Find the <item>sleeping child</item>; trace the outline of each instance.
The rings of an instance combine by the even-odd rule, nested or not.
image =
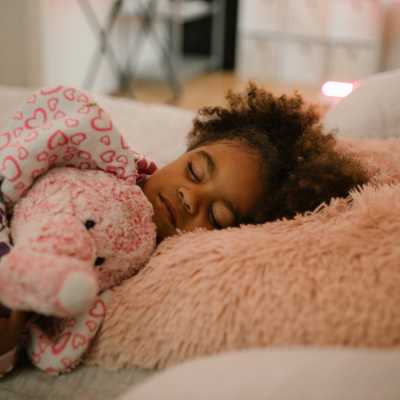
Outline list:
[[[291,219],[297,214],[312,210],[334,197],[347,197],[350,190],[367,182],[369,178],[367,170],[360,162],[336,148],[336,140],[331,133],[324,133],[317,107],[304,102],[299,94],[277,97],[251,83],[244,94],[228,93],[228,108],[208,107],[200,110],[188,135],[188,150],[177,159],[159,170],[143,156],[129,149],[107,115],[87,93],[71,88],[60,87],[49,90],[41,90],[29,98],[26,105],[35,104],[34,112],[25,115],[23,107],[13,115],[13,120],[23,124],[20,131],[17,123],[3,135],[0,150],[2,193],[9,208],[22,197],[32,184],[35,178],[56,165],[84,169],[99,169],[116,175],[140,186],[153,209],[153,221],[156,227],[158,243],[170,236],[200,228],[211,230],[238,227],[243,224],[261,224],[283,218]],[[12,310],[8,318],[0,320],[0,372],[6,373],[15,365],[16,347],[25,326],[25,315],[23,311]],[[0,211],[2,218],[0,256],[7,253],[10,246],[5,212]],[[62,372],[71,369],[71,364],[57,369],[33,362],[49,372]],[[8,153],[12,144],[19,159],[18,164]],[[46,136],[46,151],[38,139],[39,135]],[[30,139],[39,146],[26,148]],[[89,316],[83,312],[80,316],[83,322]],[[63,123],[63,129],[57,129]]]

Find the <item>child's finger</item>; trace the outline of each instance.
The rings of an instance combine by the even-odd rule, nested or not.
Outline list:
[[[6,317],[8,318],[10,314],[10,312],[11,310],[3,305],[3,304],[0,303],[0,317]]]
[[[26,313],[22,311],[14,310],[12,310],[10,314],[8,326],[8,329],[11,335],[17,335],[19,336],[22,331],[24,326]]]

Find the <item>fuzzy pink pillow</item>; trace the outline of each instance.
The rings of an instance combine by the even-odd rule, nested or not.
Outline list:
[[[369,163],[374,178],[359,192],[353,192],[351,204],[343,199],[333,199],[329,205],[292,220],[211,232],[201,230],[167,240],[160,245],[144,269],[116,290],[102,328],[85,362],[115,369],[127,366],[156,367],[160,368],[192,358],[225,351],[264,346],[315,345],[334,345],[372,347],[399,346],[400,336],[400,138],[386,141],[354,140],[342,140],[339,144]]]

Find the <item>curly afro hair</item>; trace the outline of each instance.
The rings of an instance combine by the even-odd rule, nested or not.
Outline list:
[[[253,215],[247,217],[242,223],[262,223],[283,218],[292,219],[296,214],[313,210],[323,202],[329,203],[332,197],[347,197],[351,189],[366,183],[369,178],[367,170],[360,161],[336,149],[336,140],[332,133],[324,134],[320,114],[316,105],[306,103],[296,91],[292,96],[283,95],[279,97],[256,86],[253,82],[249,82],[247,90],[244,94],[229,92],[226,98],[229,104],[227,108],[217,107],[206,107],[199,110],[192,130],[188,135],[188,151],[216,142],[227,141],[243,146],[258,155],[262,165],[263,195]]]

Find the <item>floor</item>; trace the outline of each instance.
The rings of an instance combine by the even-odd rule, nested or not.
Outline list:
[[[220,106],[224,105],[225,96],[228,90],[241,91],[245,89],[248,80],[241,77],[230,71],[224,72],[216,72],[200,76],[187,80],[182,83],[180,96],[178,101],[172,102],[172,94],[171,90],[165,82],[149,81],[136,81],[131,83],[132,91],[136,99],[144,102],[155,103],[170,103],[185,109],[196,110],[204,106]],[[305,86],[280,82],[255,80],[256,83],[261,85],[275,94],[292,93],[295,88],[309,101],[322,103],[324,109],[329,108],[330,102],[322,94],[319,86]]]

